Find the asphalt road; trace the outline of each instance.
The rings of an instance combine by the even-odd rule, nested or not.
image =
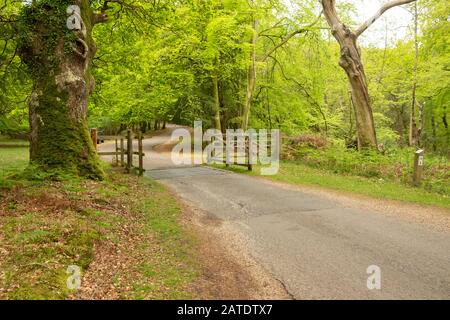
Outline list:
[[[150,169],[146,175],[171,187],[181,198],[211,215],[228,223],[248,240],[245,244],[255,260],[283,284],[294,299],[450,299],[450,234],[443,231],[436,231],[423,225],[377,212],[346,207],[327,198],[276,185],[264,180],[205,167],[187,168],[170,168],[169,154],[158,154],[149,150],[169,137],[165,136],[147,140],[145,145],[149,156],[145,165]],[[381,290],[369,290],[367,286],[367,268],[373,264],[381,269]]]

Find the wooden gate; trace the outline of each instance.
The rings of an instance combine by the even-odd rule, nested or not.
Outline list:
[[[207,160],[225,164],[228,168],[231,162],[234,165],[247,167],[249,171],[253,171],[253,167],[257,164],[257,158],[259,155],[260,145],[258,145],[258,140],[260,144],[260,135],[256,133],[249,135],[248,133],[241,136],[237,135],[231,135],[232,140],[227,139],[227,134],[223,134],[220,140],[215,140],[216,142],[221,143],[224,147],[224,152],[220,154],[213,152],[212,156]],[[268,152],[272,153],[272,135],[269,133],[266,140],[266,145],[261,147],[267,148]],[[232,156],[229,152],[231,147],[235,152],[240,149],[244,151],[243,155],[235,155],[234,151]]]
[[[115,141],[115,151],[109,152],[98,152],[98,156],[115,156],[116,163],[122,167],[124,167],[127,173],[132,173],[133,169],[137,169],[139,176],[143,176],[145,171],[143,167],[143,159],[145,155],[143,151],[143,135],[140,131],[136,134],[131,131],[133,130],[127,130],[126,135],[108,136],[98,135],[97,129],[91,129],[91,136],[97,149],[100,142],[111,141]],[[136,151],[133,150],[133,141],[135,138],[138,142],[138,150]],[[134,166],[133,161],[136,154],[138,157],[138,166],[136,167]]]

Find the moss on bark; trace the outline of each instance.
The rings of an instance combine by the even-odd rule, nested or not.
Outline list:
[[[32,164],[46,171],[59,171],[95,179],[101,179],[105,176],[100,165],[100,161],[90,137],[87,118],[88,98],[91,93],[93,85],[93,80],[90,73],[90,66],[95,53],[95,44],[92,38],[92,11],[89,0],[43,0],[34,2],[23,10],[22,17],[22,40],[20,51],[22,60],[28,67],[34,81],[34,89],[29,101],[30,109],[30,125],[31,129],[30,140],[30,151]],[[81,8],[82,29],[68,30],[66,23],[68,18],[67,9],[69,5],[77,5]]]

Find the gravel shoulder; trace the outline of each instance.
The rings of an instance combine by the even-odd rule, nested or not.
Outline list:
[[[295,190],[304,193],[322,197],[336,202],[345,207],[350,208],[359,209],[362,214],[372,211],[388,216],[399,218],[405,220],[405,222],[418,223],[432,229],[440,231],[450,231],[450,210],[442,208],[383,199],[378,199],[362,195],[354,194],[350,194],[343,192],[317,187],[296,185],[280,182],[276,182],[266,178],[258,177],[253,177],[256,179],[261,179],[270,184],[289,190]]]

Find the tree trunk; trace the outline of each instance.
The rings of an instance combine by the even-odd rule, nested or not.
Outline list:
[[[212,76],[213,92],[213,97],[214,99],[213,103],[214,121],[214,128],[220,131],[222,130],[221,125],[220,103],[219,90],[219,82],[217,74],[216,74]]]
[[[417,144],[419,148],[423,148],[423,143],[422,139],[423,133],[425,129],[425,103],[421,104],[419,104],[419,117],[420,125],[418,129],[417,140]]]
[[[417,3],[415,3],[414,10],[414,39],[415,43],[414,58],[414,68],[413,72],[414,74],[412,94],[411,107],[410,117],[409,140],[409,145],[412,146],[418,147],[419,143],[419,130],[417,126],[416,118],[417,92],[417,83],[418,61],[419,52],[418,33],[418,22]]]
[[[34,3],[24,9],[26,34],[26,38],[20,48],[21,59],[28,67],[34,81],[33,91],[29,99],[30,135],[30,150],[31,162],[45,170],[57,170],[95,179],[102,179],[104,174],[99,164],[99,160],[90,137],[87,118],[88,98],[94,88],[94,80],[90,73],[90,66],[96,51],[95,43],[92,38],[92,30],[96,16],[92,11],[89,0],[73,0],[65,4]],[[71,4],[78,5],[80,9],[68,8]]]
[[[375,127],[368,89],[365,73],[363,67],[356,44],[356,42],[353,47],[349,42],[349,47],[343,47],[341,58],[339,64],[346,72],[350,82],[353,100],[353,104],[355,109],[356,123],[358,139],[358,145],[359,149],[372,148],[377,148],[377,141]]]
[[[148,121],[143,121],[145,122],[142,122],[140,131],[145,134],[148,130],[149,125]]]
[[[326,19],[331,28],[331,32],[340,45],[341,51],[341,56],[339,64],[345,71],[348,77],[350,83],[354,108],[355,108],[356,122],[359,149],[364,149],[368,148],[377,149],[377,140],[373,116],[366,77],[363,65],[361,59],[361,55],[357,45],[357,35],[353,32],[338,19],[334,0],[322,0],[322,4]]]
[[[433,151],[436,152],[437,152],[438,147],[437,144],[437,132],[435,115],[434,114],[434,110],[431,110],[431,117],[432,135],[432,139]]]
[[[400,137],[402,137],[401,142],[402,140],[402,145],[404,144],[403,141],[404,134],[405,132],[405,127],[404,107],[403,105],[397,110],[396,111],[396,122],[395,127],[397,132]]]
[[[251,109],[253,101],[253,97],[255,89],[256,83],[256,48],[258,37],[258,29],[259,23],[257,19],[254,19],[253,24],[252,50],[251,59],[251,63],[248,69],[247,82],[247,86],[243,113],[242,126],[242,130],[248,130],[249,118]]]

